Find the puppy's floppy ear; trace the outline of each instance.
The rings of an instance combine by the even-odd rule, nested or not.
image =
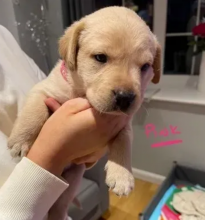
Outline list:
[[[67,28],[63,36],[60,38],[59,43],[59,53],[62,59],[65,60],[66,63],[68,67],[71,71],[74,71],[76,69],[77,55],[78,49],[78,45],[79,37],[81,32],[84,28],[84,21],[82,20],[80,20],[71,25],[69,28]]]
[[[156,52],[153,65],[154,75],[153,79],[152,80],[153,83],[155,84],[159,83],[161,74],[161,47],[157,41],[156,39]]]

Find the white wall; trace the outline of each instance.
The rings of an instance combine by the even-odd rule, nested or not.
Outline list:
[[[173,103],[157,101],[151,101],[146,107],[149,115],[148,116],[143,106],[136,116],[133,123],[134,137],[132,167],[162,175],[166,175],[171,168],[173,161],[176,161],[182,164],[189,165],[197,168],[201,168],[205,170],[205,107],[199,106],[185,105]],[[157,129],[159,131],[166,127],[168,128],[170,125],[177,126],[181,134],[173,135],[166,137],[154,137],[154,135],[150,135],[150,139],[146,137],[144,128],[146,124],[151,124],[149,123],[155,124]],[[151,144],[158,142],[172,140],[176,139],[181,139],[184,143],[175,145],[158,148],[151,148]]]

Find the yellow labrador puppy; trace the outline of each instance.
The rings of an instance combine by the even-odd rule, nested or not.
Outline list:
[[[67,29],[59,42],[59,50],[61,58],[46,79],[35,86],[30,92],[26,102],[15,124],[8,143],[9,148],[13,157],[23,156],[27,154],[45,122],[49,118],[49,113],[44,101],[46,97],[52,97],[61,103],[73,98],[80,97],[86,97],[94,108],[100,112],[130,115],[130,121],[124,129],[117,136],[110,147],[109,158],[105,168],[107,173],[106,178],[107,185],[118,195],[128,195],[134,186],[134,180],[131,169],[132,126],[131,125],[132,117],[141,105],[145,88],[150,81],[158,84],[160,76],[160,47],[156,38],[145,23],[135,12],[123,7],[107,7],[87,16],[76,22]]]

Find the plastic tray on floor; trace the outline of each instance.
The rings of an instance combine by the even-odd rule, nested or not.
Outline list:
[[[161,199],[167,191],[173,184],[178,185],[200,185],[201,187],[205,187],[205,171],[199,170],[192,168],[180,165],[175,162],[173,168],[167,177],[159,188],[157,192],[147,207],[143,212],[139,214],[139,219],[142,220],[149,220],[152,214],[159,203]]]

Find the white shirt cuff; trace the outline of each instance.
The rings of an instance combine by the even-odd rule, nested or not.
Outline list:
[[[0,190],[0,219],[3,220],[11,219],[16,220],[31,220],[42,219],[46,215],[48,211],[61,194],[63,193],[68,186],[68,184],[52,174],[42,168],[30,160],[28,158],[24,157],[19,164],[17,164],[14,170],[6,182]]]

